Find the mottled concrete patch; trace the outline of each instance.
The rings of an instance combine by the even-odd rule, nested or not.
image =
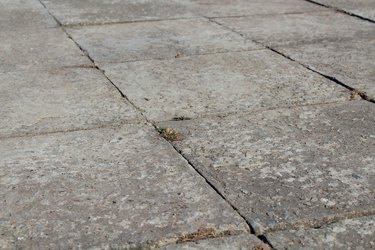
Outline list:
[[[371,39],[369,40],[364,40],[354,41],[325,43],[315,44],[310,44],[298,46],[277,48],[277,50],[299,62],[313,69],[326,75],[331,76],[351,87],[366,92],[366,96],[370,99],[375,100],[375,39]]]
[[[244,39],[239,35],[224,28],[217,24],[208,21],[204,19],[195,19],[193,20],[173,20],[153,22],[148,22],[84,27],[68,29],[68,31],[81,46],[88,51],[91,57],[97,62],[119,62],[160,58],[171,58],[189,55],[237,51],[261,48],[262,47]]]
[[[316,105],[290,109],[281,109],[240,116],[231,116],[224,118],[215,118],[159,123],[159,127],[170,127],[182,134],[184,139],[173,143],[181,153],[195,165],[203,174],[239,211],[253,226],[257,234],[301,225],[314,226],[339,218],[344,218],[348,216],[361,215],[375,212],[375,125],[375,104],[364,101],[355,101],[336,104]]]
[[[24,70],[39,69],[44,70],[52,68],[57,68],[67,66],[91,66],[91,62],[67,36],[60,28],[53,28],[51,29],[44,29],[36,31],[24,29],[25,30],[8,31],[0,32],[0,73],[5,72],[12,72]]]
[[[292,0],[285,1],[281,0],[266,0],[268,1],[260,0],[230,0],[232,1],[224,0],[179,0],[180,3],[184,4],[190,8],[194,12],[207,17],[227,17],[240,16],[257,15],[261,14],[266,15],[275,14],[307,12],[315,11],[324,10],[324,8],[320,6],[310,3],[306,1]]]
[[[155,121],[170,120],[174,118],[190,118],[210,114],[220,114],[298,105],[347,100],[350,95],[348,91],[332,82],[277,54],[266,50],[248,52],[228,53],[180,58],[168,60],[157,60],[119,64],[107,64],[102,66],[108,76],[136,106],[142,109],[147,117]]]
[[[287,46],[302,44],[320,43],[326,41],[341,41],[350,40],[356,43],[358,39],[367,38],[375,39],[375,31],[374,24],[360,20],[345,14],[331,11],[324,12],[318,12],[298,14],[276,15],[260,15],[247,17],[215,19],[216,21],[237,31],[250,38],[269,46]]]
[[[25,138],[4,139],[0,141],[0,213],[2,241],[11,244],[14,248],[51,249],[90,249],[95,247],[102,249],[123,249],[170,244],[178,241],[189,235],[195,235],[209,231],[218,236],[249,231],[245,222],[175,151],[168,142],[162,140],[153,127],[140,124],[133,124],[114,129],[104,129],[51,134]]]
[[[136,119],[141,119],[137,112],[125,100],[115,88],[104,76],[101,72],[95,69],[72,69],[65,69],[45,71],[28,71],[9,73],[0,73],[0,103],[1,107],[0,112],[0,137],[17,136],[28,134],[35,134],[58,131],[63,131],[77,129],[84,129],[128,121]]]
[[[149,20],[174,19],[177,18],[187,18],[195,16],[184,6],[173,0],[160,0],[156,1],[152,0],[128,0],[124,1],[114,0],[93,0],[87,1],[65,0],[42,0],[49,10],[63,25],[82,24],[99,24],[119,22],[129,22]]]
[[[175,245],[169,245],[165,247],[159,248],[162,250],[251,250],[255,249],[262,250],[272,250],[269,246],[265,244],[253,235],[247,234],[243,234],[239,235],[226,237],[222,237],[213,239],[202,240],[193,242],[183,243]]]
[[[0,0],[0,32],[8,31],[12,31],[20,29],[24,30],[49,28],[58,26],[54,20],[48,13],[46,9],[42,6],[38,0]]]
[[[291,230],[271,233],[266,235],[267,238],[276,249],[355,249],[360,250],[375,249],[375,216],[367,216],[369,217],[364,217],[340,221],[332,224],[325,225],[317,229],[303,228],[296,230]]]
[[[352,1],[344,0],[312,0],[315,2],[331,7],[343,10],[350,13],[375,21],[375,1],[371,0],[350,0]]]

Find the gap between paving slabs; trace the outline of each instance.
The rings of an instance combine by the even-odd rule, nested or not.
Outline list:
[[[339,7],[332,6],[317,2],[318,1],[310,0],[304,0],[306,1],[320,6],[340,12],[348,15],[353,16],[366,21],[373,23],[375,23],[375,21],[373,20],[362,16],[343,9]]]
[[[367,95],[365,91],[358,89],[356,89],[340,81],[334,77],[332,76],[327,75],[319,71],[315,70],[308,66],[296,60],[295,60],[274,48],[273,48],[258,41],[247,37],[243,34],[219,22],[218,22],[213,18],[206,17],[209,21],[213,22],[231,31],[240,35],[246,39],[248,39],[257,44],[259,44],[265,48],[280,55],[289,60],[297,63],[309,70],[320,75],[329,80],[351,91],[351,97],[353,100],[356,96],[360,96],[363,99],[370,102],[375,103],[375,99],[374,99]],[[349,15],[351,15],[348,13],[344,13]],[[308,1],[310,0],[305,0]]]
[[[255,235],[254,232],[255,232],[250,223],[246,220],[244,216],[239,213],[238,209],[231,204],[215,187],[212,183],[210,183],[206,177],[193,165],[189,161],[189,160],[184,157],[171,142],[161,135],[160,129],[153,123],[147,119],[138,107],[133,104],[127,97],[113,82],[105,73],[105,72],[96,65],[94,60],[90,57],[89,53],[80,46],[66,31],[59,20],[50,13],[47,8],[43,2],[39,0],[39,1],[48,12],[55,20],[64,32],[90,60],[93,64],[96,69],[102,72],[102,73],[107,79],[117,90],[121,95],[124,98],[136,109],[139,111],[146,121],[154,127],[154,129],[160,133],[160,137],[162,138],[170,144],[180,156],[184,158],[188,163],[205,181],[217,194],[237,212],[240,217],[244,219],[251,231],[250,233]],[[258,235],[259,239],[267,245],[263,246],[258,246],[262,249],[266,250],[272,246],[263,235]],[[211,238],[222,237],[221,235],[208,235],[201,238],[202,239],[207,239]]]

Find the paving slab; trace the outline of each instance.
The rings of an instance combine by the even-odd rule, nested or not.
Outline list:
[[[208,17],[224,17],[243,16],[264,14],[274,14],[293,13],[310,12],[315,11],[324,10],[324,7],[305,1],[293,0],[283,1],[285,0],[269,0],[265,1],[259,0],[254,0],[250,1],[246,0],[234,0],[230,1],[226,0],[179,0],[180,3],[184,4],[188,7],[195,13]]]
[[[313,1],[327,6],[328,6],[346,11],[346,12],[350,13],[375,21],[375,1],[371,0],[315,0]]]
[[[58,25],[53,18],[49,15],[47,11],[38,0],[0,0],[0,32],[19,29],[40,29],[56,27]]]
[[[0,73],[0,104],[2,108],[0,110],[0,137],[18,136],[30,134],[34,134],[90,128],[141,119],[137,111],[128,103],[125,100],[116,89],[105,77],[100,71],[93,69],[82,69],[72,68],[70,69],[65,69],[45,71],[28,71],[8,73]]]
[[[261,48],[261,46],[256,44],[241,37],[241,36],[205,19],[195,19],[193,20],[174,20],[125,24],[120,24],[100,26],[92,26],[67,29],[72,36],[90,55],[96,62],[119,62],[160,58],[171,58],[191,55],[255,49]]]
[[[177,117],[191,118],[200,116],[253,111],[281,107],[348,100],[350,93],[345,89],[319,75],[307,70],[302,66],[268,50],[260,50],[247,52],[227,53],[188,57],[166,60],[157,60],[116,64],[105,64],[101,66],[109,77],[134,104],[141,109],[148,118],[155,121],[170,120]]]
[[[303,228],[296,230],[290,230],[271,233],[266,235],[268,240],[270,241],[275,249],[356,249],[360,250],[375,249],[375,216],[367,216],[369,217],[364,217],[345,220],[323,226],[317,229],[311,228]]]
[[[59,28],[52,28],[54,29],[32,30],[21,30],[0,32],[0,73],[27,70],[39,69],[44,70],[54,68],[80,66],[92,66],[91,62],[80,50],[70,38]]]
[[[362,38],[369,39],[375,39],[375,24],[344,14],[332,11],[324,11],[322,12],[317,12],[297,14],[273,15],[259,15],[246,17],[232,18],[219,18],[214,20],[234,30],[243,34],[247,37],[262,43],[268,46],[288,46],[302,44],[320,43],[326,41],[336,41],[351,40],[354,42]]]
[[[332,76],[345,84],[362,92],[366,92],[366,97],[375,101],[375,39],[364,40],[340,42],[300,45],[302,46],[286,47],[276,48],[277,50],[299,62],[313,69],[326,75]]]
[[[271,250],[271,248],[258,239],[255,235],[247,234],[236,235],[227,237],[223,237],[211,239],[202,240],[193,242],[183,243],[175,245],[170,245],[160,248],[160,250],[243,250],[247,249],[252,250],[252,249],[267,250]]]
[[[127,0],[123,1],[113,0],[93,0],[87,1],[65,0],[42,0],[53,16],[57,18],[62,25],[76,25],[99,24],[121,22],[129,22],[151,20],[157,20],[183,18],[188,18],[196,16],[196,15],[192,13],[184,6],[173,0],[160,0],[156,1],[152,0]]]
[[[162,139],[152,126],[140,124],[129,124],[117,129],[104,129],[51,134],[25,138],[4,139],[0,141],[0,194],[2,198],[0,204],[0,215],[2,235],[2,241],[14,248],[54,249],[140,249],[174,243],[185,238],[199,238],[206,235],[219,237],[224,235],[248,232],[247,224],[205,181],[166,141]]]
[[[238,210],[251,224],[257,234],[302,226],[315,227],[337,219],[370,214],[375,212],[375,125],[375,104],[364,101],[354,101],[341,103],[300,107],[292,109],[280,109],[239,116],[230,116],[223,118],[209,118],[186,121],[172,121],[157,124],[161,128],[167,128],[180,136],[172,143]]]

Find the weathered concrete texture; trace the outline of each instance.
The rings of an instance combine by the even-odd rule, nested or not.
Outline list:
[[[375,249],[375,217],[372,216],[358,218],[345,220],[323,226],[318,229],[311,229],[307,228],[305,229],[291,230],[272,233],[266,235],[268,240],[272,243],[273,247],[277,249],[353,249],[362,250]]]
[[[170,120],[175,117],[195,117],[210,114],[223,114],[235,112],[243,112],[280,107],[345,100],[349,98],[350,94],[347,90],[330,81],[279,55],[267,50],[260,50],[256,51],[229,53],[189,57],[166,60],[159,60],[101,65],[110,78],[137,107],[141,108],[149,119],[157,121]]]
[[[204,19],[196,19],[192,20],[174,20],[111,25],[82,27],[78,28],[68,29],[68,31],[72,36],[90,55],[97,62],[119,62],[160,58],[171,58],[189,55],[247,50],[261,48],[261,46],[246,40],[239,35],[217,24],[208,21]]]
[[[363,215],[375,212],[375,105],[365,101],[354,101],[337,104],[316,105],[289,109],[281,109],[243,116],[230,116],[226,118],[215,118],[161,123],[157,126],[163,128],[172,128],[180,134],[181,141],[175,141],[174,144],[181,153],[193,163],[203,174],[239,211],[253,226],[257,234],[275,230],[280,230],[301,225],[316,226],[334,219],[357,215]]]
[[[231,236],[227,237],[223,237],[212,239],[202,240],[194,242],[191,242],[174,245],[169,245],[165,247],[160,248],[160,250],[251,250],[255,249],[264,250],[271,250],[271,248],[258,239],[256,236],[248,234],[241,234],[239,235]]]
[[[65,0],[42,0],[53,16],[54,16],[64,25],[81,24],[99,24],[119,22],[130,22],[148,20],[159,20],[164,19],[187,18],[197,16],[192,13],[184,6],[173,0],[160,0],[156,1],[152,0],[126,0],[122,1],[114,0],[93,0],[87,1]]]
[[[0,73],[0,101],[1,105],[0,114],[0,137],[16,136],[28,134],[34,134],[58,131],[63,131],[75,129],[83,129],[127,121],[137,119],[141,119],[137,112],[131,107],[100,71],[93,69],[64,69],[51,71],[35,71],[7,73]]]
[[[375,39],[370,40],[363,40],[342,42],[336,43],[337,42],[328,43],[312,44],[290,47],[277,48],[277,50],[281,52],[317,71],[330,76],[334,77],[350,87],[364,91],[369,99],[375,100]]]
[[[0,32],[1,32],[19,29],[38,29],[55,27],[58,25],[54,20],[48,13],[46,9],[42,6],[38,0],[0,0]]]
[[[248,37],[268,46],[286,46],[302,44],[320,43],[326,41],[334,41],[351,40],[355,42],[362,38],[375,38],[375,27],[372,23],[341,13],[330,11],[318,12],[299,14],[273,15],[259,15],[247,17],[215,19],[216,21],[237,31]]]
[[[347,12],[375,21],[375,1],[371,0],[349,0],[351,1],[345,0],[313,0],[313,1],[324,5],[343,10]]]
[[[196,172],[173,148],[156,133],[153,127],[140,124],[133,124],[115,129],[105,129],[36,136],[35,137],[6,139],[0,141],[0,194],[2,198],[0,202],[0,210],[2,241],[15,248],[50,249],[90,249],[95,247],[102,248],[123,249],[168,244],[193,236],[198,239],[204,235],[218,236],[249,231],[246,223]]]
[[[230,0],[232,1],[224,0],[179,0],[179,2],[185,4],[194,12],[207,17],[226,17],[243,16],[265,14],[275,14],[292,13],[309,12],[323,10],[325,8],[305,1],[293,0],[283,1],[285,0],[266,0],[268,1],[260,0]]]
[[[45,69],[69,66],[76,66],[83,65],[90,66],[91,62],[67,36],[61,29],[56,29],[33,30],[21,30],[0,32],[0,73],[6,72],[35,69]]]

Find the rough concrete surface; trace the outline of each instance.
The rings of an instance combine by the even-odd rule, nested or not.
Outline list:
[[[362,250],[375,249],[375,217],[372,216],[358,218],[345,220],[323,226],[317,229],[311,228],[302,228],[295,230],[289,230],[267,234],[267,237],[275,249],[353,249]]]
[[[42,6],[39,1],[35,0],[0,0],[0,32],[8,31],[12,31],[18,29],[28,30],[33,29],[39,29],[56,27],[57,25],[53,18],[49,15],[47,10]]]
[[[0,73],[7,72],[14,72],[16,71],[38,69],[43,70],[51,68],[74,66],[91,66],[91,62],[67,36],[61,29],[48,29],[34,30],[22,29],[24,30],[6,31],[0,31]]]
[[[180,57],[190,55],[257,49],[262,47],[249,41],[221,26],[203,19],[195,19],[193,20],[174,20],[111,25],[82,27],[78,28],[67,29],[72,36],[89,54],[91,58],[97,62],[119,62],[160,58],[169,58]]]
[[[247,232],[248,228],[244,220],[218,195],[208,185],[167,142],[162,139],[152,127],[140,124],[131,124],[121,128],[71,132],[62,134],[45,135],[28,138],[5,139],[0,141],[0,192],[1,198],[0,209],[2,244],[11,248],[62,249],[116,248],[120,249],[164,245],[187,239],[198,240],[205,237],[215,237],[234,233]]]
[[[0,249],[174,249],[231,249],[270,250],[272,245],[278,249],[374,249],[375,179],[375,54],[374,0],[0,0]]]
[[[300,62],[317,71],[337,79],[346,85],[366,93],[366,96],[370,99],[375,100],[375,39],[371,39],[367,40],[324,43],[303,45],[299,46],[277,48],[277,50],[299,62]],[[374,34],[375,32],[375,23],[374,25]]]
[[[375,1],[371,0],[354,0],[356,1],[350,0],[352,1],[344,0],[313,0],[314,2],[322,4],[326,6],[327,6],[338,9],[343,10],[350,13],[375,21]]]
[[[272,15],[259,15],[246,17],[214,19],[218,22],[234,30],[243,34],[247,37],[272,47],[277,46],[288,46],[302,44],[319,43],[329,41],[341,41],[350,40],[354,42],[363,38],[370,39],[375,39],[375,24],[361,20],[355,17],[352,17],[345,14],[331,11],[318,12],[298,14]]]
[[[0,73],[0,101],[1,105],[0,114],[0,137],[18,136],[28,134],[37,134],[49,132],[84,129],[139,119],[141,118],[136,110],[122,98],[120,94],[104,76],[101,72],[94,69],[71,68],[46,71],[42,72],[38,71],[17,72],[9,73]]]
[[[92,24],[99,24],[119,22],[129,22],[151,20],[173,19],[180,18],[188,18],[196,16],[185,7],[174,0],[160,0],[156,1],[152,0],[127,0],[123,1],[113,0],[93,0],[87,1],[65,0],[42,0],[49,10],[63,25]]]
[[[281,55],[265,50],[247,52],[227,53],[180,58],[168,60],[160,60],[102,65],[106,73],[129,99],[133,103],[144,111],[145,115],[150,119],[159,121],[168,120],[177,117],[185,117],[190,118],[210,114],[221,114],[299,105],[347,100],[350,96],[349,92],[316,74],[312,74],[297,63],[285,60]]]
[[[238,210],[251,224],[257,234],[299,226],[318,226],[334,219],[375,213],[375,125],[375,106],[371,103],[363,101],[354,101],[335,104],[319,105],[289,109],[280,109],[242,116],[230,116],[226,118],[215,118],[161,123],[157,126],[164,128],[172,128],[180,134],[181,140],[172,143]]]
[[[184,4],[188,7],[194,12],[207,17],[227,17],[240,16],[257,15],[262,14],[264,15],[290,13],[294,13],[318,11],[324,9],[324,8],[306,1],[294,0],[290,0],[286,1],[282,0],[266,0],[268,1],[260,0],[230,0],[232,1],[224,0],[179,0],[180,4]]]
[[[265,244],[256,237],[256,236],[248,234],[241,234],[239,235],[210,239],[203,240],[174,245],[170,245],[160,248],[160,250],[195,250],[193,249],[200,250],[250,250],[254,249],[265,250],[271,250],[268,245]]]

